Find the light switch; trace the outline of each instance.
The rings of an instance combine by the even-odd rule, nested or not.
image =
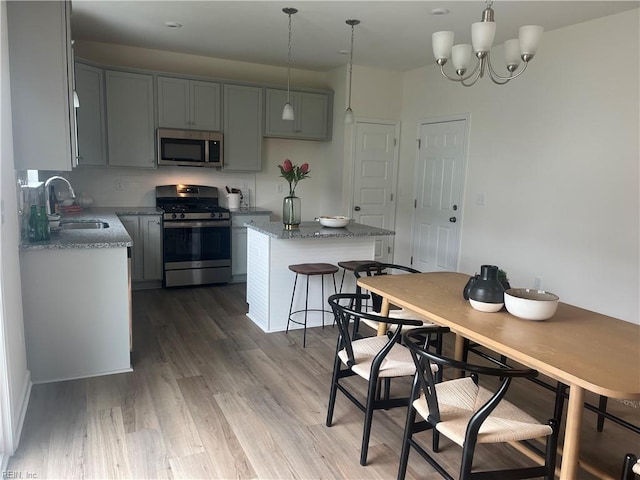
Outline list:
[[[485,193],[477,193],[476,195],[475,204],[478,206],[484,206],[485,204]]]

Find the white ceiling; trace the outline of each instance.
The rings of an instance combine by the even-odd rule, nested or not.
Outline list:
[[[281,8],[294,7],[300,11],[293,16],[292,68],[326,71],[348,63],[348,55],[338,51],[349,51],[350,28],[344,21],[353,18],[361,20],[355,31],[354,64],[405,71],[432,63],[431,34],[439,30],[454,30],[456,43],[470,43],[470,24],[480,20],[485,1],[315,1],[305,0],[277,1],[117,1],[73,0],[72,33],[75,40],[90,40],[278,66],[287,66],[288,18]],[[547,31],[640,7],[640,1],[526,1],[504,0],[493,4],[497,28],[495,45],[516,37],[519,25],[540,24]],[[430,13],[433,8],[445,8],[451,11],[448,15],[435,16]],[[174,29],[163,26],[166,21],[180,22],[182,28]]]

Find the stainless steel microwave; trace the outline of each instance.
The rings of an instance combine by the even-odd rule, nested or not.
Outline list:
[[[187,130],[157,129],[157,138],[158,165],[192,166],[203,167],[223,167],[223,133],[217,132]]]

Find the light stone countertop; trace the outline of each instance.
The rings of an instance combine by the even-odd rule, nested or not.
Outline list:
[[[97,207],[86,209],[78,213],[62,215],[61,222],[68,221],[83,221],[96,220],[103,221],[109,224],[109,228],[99,229],[73,229],[67,230],[59,229],[51,233],[51,239],[47,241],[32,242],[24,241],[20,244],[20,250],[25,251],[37,250],[85,248],[93,249],[98,248],[111,248],[128,247],[133,246],[133,242],[117,215],[161,215],[162,211],[154,207]]]
[[[276,239],[307,239],[316,238],[320,239],[327,238],[362,237],[373,236],[391,236],[395,235],[395,231],[388,230],[357,223],[349,223],[345,228],[335,228],[323,227],[317,222],[302,222],[297,230],[285,230],[282,222],[267,222],[269,223],[251,224],[244,224],[248,228],[254,230]]]
[[[269,210],[258,207],[242,207],[238,209],[230,209],[230,213],[233,218],[233,216],[250,215],[271,215],[273,212]]]

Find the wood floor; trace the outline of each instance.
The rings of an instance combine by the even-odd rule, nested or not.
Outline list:
[[[324,426],[336,332],[332,327],[308,330],[307,349],[302,348],[302,332],[265,334],[246,318],[245,284],[227,286],[134,292],[134,345],[132,373],[40,385],[33,388],[20,446],[9,465],[10,474],[24,478],[148,478],[373,479],[395,479],[406,409],[375,412],[367,467],[358,464],[363,415],[339,392],[332,428]],[[618,479],[624,453],[640,453],[640,437],[609,422],[602,434],[595,431],[595,415],[586,411],[582,451],[585,458]],[[552,393],[525,381],[513,384],[510,399],[543,421],[552,415]],[[497,466],[531,463],[511,447],[481,448],[477,464]],[[414,453],[410,457],[408,478],[433,479],[441,478]],[[460,449],[442,440],[443,451],[438,456],[452,473],[458,470]],[[611,401],[611,410],[639,424],[638,411]],[[396,391],[409,387],[408,382],[395,384]],[[580,479],[598,478],[580,470]],[[364,388],[364,382],[355,377],[351,383]]]

